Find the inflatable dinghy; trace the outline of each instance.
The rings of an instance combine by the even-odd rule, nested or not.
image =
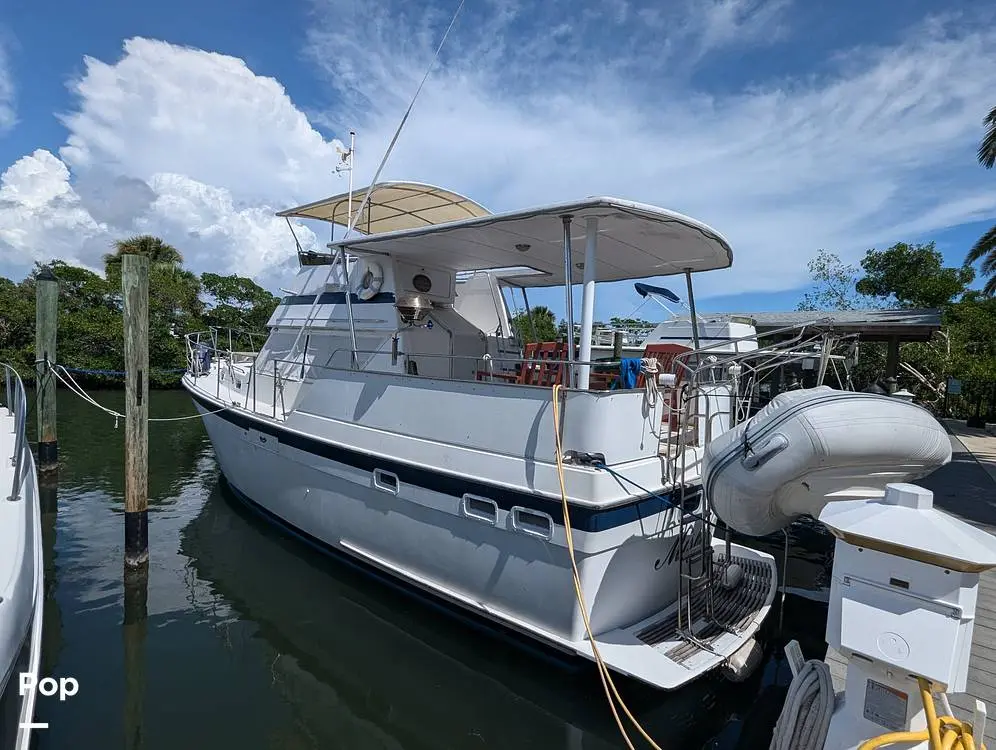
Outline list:
[[[752,418],[706,444],[703,462],[703,484],[716,515],[737,532],[760,537],[781,529],[804,514],[816,517],[829,501],[884,496],[885,485],[892,482],[913,482],[951,461],[951,443],[943,426],[924,408],[889,396],[836,390],[823,386],[779,394]]]

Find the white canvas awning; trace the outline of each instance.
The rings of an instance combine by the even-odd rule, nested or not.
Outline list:
[[[367,204],[354,229],[365,236],[431,226],[491,215],[490,211],[474,201],[455,192],[431,185],[412,182],[384,182],[376,185]],[[314,219],[331,222],[344,226],[349,225],[349,192],[280,212],[278,216]],[[368,188],[355,188],[352,194],[352,208],[354,212],[360,207]]]
[[[539,272],[532,275],[516,275],[514,284],[533,287],[564,284],[564,245],[562,216],[571,214],[572,260],[572,283],[582,282],[587,218],[598,217],[597,252],[597,281],[612,281],[637,279],[726,268],[732,264],[732,251],[724,236],[695,219],[657,207],[610,197],[594,197],[580,201],[470,219],[434,226],[409,229],[331,243],[332,249],[343,245],[352,254],[384,253],[411,261],[458,271],[490,270],[498,268],[527,267]]]

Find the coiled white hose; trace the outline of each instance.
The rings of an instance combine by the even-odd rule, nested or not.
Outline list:
[[[782,710],[774,730],[770,750],[823,750],[834,707],[835,696],[829,666],[822,661],[808,660],[803,666],[790,685]]]

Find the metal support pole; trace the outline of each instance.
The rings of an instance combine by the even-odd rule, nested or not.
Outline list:
[[[692,328],[692,333],[693,349],[700,349],[698,325],[694,297],[691,269],[686,268],[685,272],[687,292]]]
[[[347,204],[347,227],[353,226],[352,218],[353,176],[353,165],[355,146],[355,131],[350,130],[350,148],[348,153],[349,161],[348,191]],[[334,227],[334,222],[330,222],[332,223]]]
[[[574,378],[574,368],[573,364],[575,360],[574,345],[574,331],[573,308],[571,226],[573,215],[563,215],[561,218],[563,223],[564,245],[564,272],[567,336],[568,386],[573,388]]]
[[[525,287],[520,287],[523,297],[528,320],[533,341],[538,342],[539,340],[534,322]]]
[[[596,264],[598,224],[598,217],[588,217],[586,221],[586,243],[583,280],[582,315],[580,339],[580,352],[579,357],[582,363],[591,362],[591,353],[595,296]],[[590,364],[583,364],[579,366],[577,387],[582,390],[588,390],[590,382]]]
[[[344,247],[340,245],[340,259],[343,271],[345,296],[351,344],[351,368],[355,369],[356,365],[356,360],[357,342],[356,338],[351,297],[352,296],[345,251]]]

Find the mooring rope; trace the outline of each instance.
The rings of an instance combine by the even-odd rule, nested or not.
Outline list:
[[[93,375],[111,377],[123,377],[127,375],[126,371],[76,368],[62,365],[59,365],[66,371],[78,374],[87,375]],[[174,374],[178,374],[186,372],[187,368],[150,368],[150,372],[156,372]]]
[[[65,366],[48,363],[50,372],[72,392],[86,402],[111,416],[115,418],[115,429],[117,428],[119,419],[125,419],[126,415],[99,403],[76,381]],[[229,406],[224,406],[218,409],[200,414],[200,413],[178,417],[147,418],[147,422],[170,422],[183,421],[191,419],[200,419],[203,415],[214,414],[229,409]],[[65,377],[60,374],[60,370],[64,373]],[[40,360],[37,364],[46,360]]]

